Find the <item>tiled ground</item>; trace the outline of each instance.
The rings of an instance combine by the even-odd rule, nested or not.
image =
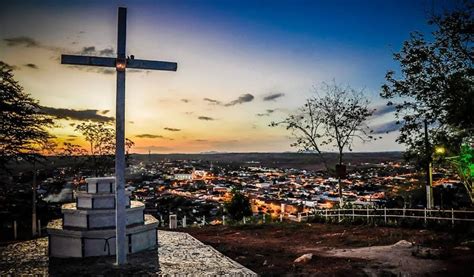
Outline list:
[[[120,268],[114,266],[114,257],[106,257],[79,259],[49,259],[47,255],[47,238],[38,239],[11,244],[7,246],[0,247],[0,276],[11,274],[12,275],[37,274],[42,275],[86,275],[91,276],[102,275],[127,275],[131,274],[146,275],[183,276],[256,276],[255,273],[230,259],[213,248],[202,243],[188,234],[184,233],[165,231],[158,231],[159,245],[158,250],[150,250],[128,256],[128,264]]]

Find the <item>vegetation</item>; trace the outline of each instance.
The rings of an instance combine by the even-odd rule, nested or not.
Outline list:
[[[405,41],[400,52],[394,54],[394,58],[400,65],[401,70],[398,75],[392,69],[386,73],[386,82],[382,87],[381,97],[390,100],[387,105],[394,105],[396,111],[397,123],[401,124],[400,134],[397,141],[408,146],[407,157],[414,159],[420,158],[426,160],[431,156],[430,151],[425,151],[424,138],[424,122],[428,123],[431,145],[444,145],[452,153],[458,153],[463,139],[474,135],[474,114],[471,110],[474,105],[474,72],[473,68],[474,52],[473,48],[474,22],[474,4],[467,1],[461,7],[438,16],[432,16],[428,23],[436,28],[430,38],[418,32],[413,32],[409,40]]]
[[[252,212],[250,203],[249,198],[240,192],[236,190],[233,190],[232,194],[233,194],[231,199],[229,202],[225,203],[225,208],[227,212],[231,219],[236,220],[238,221],[243,219],[243,217],[252,215]]]
[[[0,61],[0,110],[1,114],[0,119],[0,170],[7,170],[7,164],[16,161],[23,159],[30,161],[36,160],[42,153],[42,149],[49,144],[50,135],[47,129],[53,126],[53,120],[40,112],[40,107],[37,101],[30,97],[23,89],[14,78],[11,67],[5,63]]]
[[[362,91],[357,91],[349,87],[342,87],[334,82],[331,84],[324,83],[321,89],[315,91],[315,96],[306,100],[306,104],[295,113],[290,115],[281,122],[273,122],[271,126],[283,125],[291,132],[296,141],[292,145],[302,151],[307,151],[316,153],[323,162],[328,166],[321,149],[326,146],[337,149],[338,155],[338,164],[343,166],[343,160],[344,152],[348,150],[352,152],[352,148],[354,140],[360,140],[364,142],[368,142],[377,138],[372,135],[373,131],[364,122],[372,115],[373,111],[368,108],[370,102],[363,96]],[[339,181],[339,192],[342,202],[342,187]],[[338,177],[342,177],[340,173]]]
[[[115,141],[115,133],[112,126],[103,122],[87,122],[81,124],[76,127],[76,131],[82,132],[81,133],[90,146],[87,164],[88,162],[93,168],[96,176],[107,174],[114,165]],[[66,150],[71,153],[76,154],[81,153],[84,151],[74,145],[66,145]],[[129,159],[129,150],[135,143],[129,139],[126,139],[126,158]]]

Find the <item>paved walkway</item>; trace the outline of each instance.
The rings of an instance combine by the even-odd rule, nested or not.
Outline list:
[[[187,233],[164,231],[158,231],[159,249],[145,251],[128,256],[128,264],[120,268],[114,266],[115,257],[111,256],[107,257],[96,257],[81,259],[48,259],[47,252],[48,245],[47,238],[43,238],[15,243],[0,247],[0,276],[9,275],[21,275],[32,274],[58,276],[85,276],[133,275],[170,276],[256,276],[258,275],[227,257],[211,247],[202,243]]]

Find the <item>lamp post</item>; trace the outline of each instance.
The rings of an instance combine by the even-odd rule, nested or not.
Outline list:
[[[433,205],[432,188],[432,151],[428,136],[428,123],[426,119],[424,121],[425,149],[426,155],[425,153],[426,161],[425,159],[426,169],[426,186],[425,184],[426,190],[426,207],[427,209],[431,209]]]

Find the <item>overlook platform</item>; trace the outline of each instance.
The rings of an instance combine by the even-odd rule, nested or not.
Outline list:
[[[199,241],[187,233],[164,231],[159,230],[158,235],[158,249],[146,250],[141,252],[128,255],[128,264],[118,269],[115,265],[115,256],[88,257],[84,258],[60,258],[48,257],[48,238],[43,238],[15,243],[0,247],[0,276],[11,275],[40,275],[44,276],[48,275],[61,276],[65,275],[84,276],[134,275],[159,276],[258,276],[254,272],[234,261],[211,247]]]

